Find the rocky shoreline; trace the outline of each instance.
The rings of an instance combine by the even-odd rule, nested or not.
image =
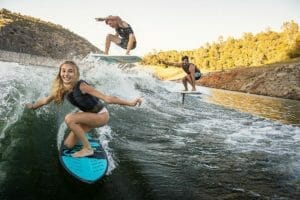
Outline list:
[[[241,92],[262,95],[296,100],[300,100],[300,60],[295,60],[294,62],[286,63],[274,64],[262,67],[254,67],[234,69],[234,70],[223,72],[217,72],[209,73],[203,76],[197,83],[199,85],[215,88]]]
[[[286,62],[271,64],[261,67],[251,67],[237,68],[229,71],[217,72],[210,72],[202,71],[203,75],[201,79],[195,83],[198,85],[213,88],[240,92],[266,96],[282,98],[296,100],[300,100],[300,58]],[[153,66],[146,65],[141,67],[141,69],[150,69],[156,78],[160,80],[181,81],[181,77],[186,76],[180,68],[171,67]]]
[[[102,53],[99,49],[84,38],[63,27],[60,25],[38,19],[33,17],[11,12],[5,9],[0,9],[0,49],[5,51],[23,53],[21,54],[17,54],[9,53],[15,58],[10,58],[2,53],[2,59],[16,61],[20,59],[23,63],[24,59],[18,55],[24,55],[24,57],[31,57],[28,61],[36,59],[39,60],[36,56],[53,58],[53,60],[68,59],[72,59],[75,57],[81,59],[91,52],[95,52]]]

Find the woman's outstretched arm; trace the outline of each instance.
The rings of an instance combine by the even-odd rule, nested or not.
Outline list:
[[[80,86],[80,90],[84,93],[86,93],[96,97],[100,99],[109,104],[116,104],[130,106],[134,106],[139,105],[142,103],[142,99],[141,97],[133,99],[134,100],[129,101],[118,98],[118,97],[106,95],[97,90],[91,86],[85,83],[81,83]]]
[[[30,104],[26,104],[26,106],[28,109],[32,109],[34,110],[45,105],[50,103],[53,99],[53,97],[54,96],[50,95],[49,96],[42,98],[38,100],[34,103]]]

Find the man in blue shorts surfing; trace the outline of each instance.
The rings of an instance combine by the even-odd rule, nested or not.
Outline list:
[[[106,24],[115,29],[116,33],[115,35],[111,34],[108,34],[106,38],[104,54],[108,54],[110,48],[111,42],[113,42],[119,46],[124,49],[126,49],[126,55],[130,55],[129,54],[131,50],[136,48],[136,39],[133,30],[129,24],[121,19],[119,16],[113,16],[111,15],[105,18],[95,18],[96,21],[105,21]]]
[[[174,63],[163,61],[160,62],[166,65],[171,65],[173,66],[182,68],[187,75],[182,79],[183,84],[185,89],[184,90],[184,91],[188,91],[188,88],[187,83],[190,83],[192,87],[192,91],[196,91],[195,85],[195,81],[200,79],[201,77],[201,73],[197,66],[192,63],[189,62],[189,60],[188,56],[183,56],[181,60],[182,60],[182,63]]]

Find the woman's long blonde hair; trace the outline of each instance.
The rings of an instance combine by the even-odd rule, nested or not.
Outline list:
[[[119,26],[123,26],[123,24],[124,22],[127,23],[121,19],[119,16],[115,16],[109,15],[107,18],[106,16],[105,23],[108,24],[108,21],[111,20],[115,20],[118,24]]]
[[[61,70],[62,66],[66,64],[69,65],[73,66],[73,68],[75,72],[75,76],[76,76],[75,80],[73,84],[73,87],[79,79],[80,74],[79,69],[75,62],[71,61],[65,61],[60,65],[58,74],[57,75],[53,82],[52,89],[52,94],[54,98],[55,99],[53,99],[56,104],[60,104],[63,103],[64,99],[64,96],[68,91],[69,93],[69,89],[65,88],[67,87],[64,87],[62,79],[60,73],[61,75]]]

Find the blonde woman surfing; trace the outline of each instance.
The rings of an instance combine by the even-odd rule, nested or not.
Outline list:
[[[49,96],[39,99],[35,103],[26,105],[27,108],[32,109],[37,109],[53,101],[58,104],[62,103],[65,97],[72,104],[81,110],[82,112],[70,113],[65,116],[65,122],[71,131],[64,142],[65,147],[71,148],[80,140],[84,147],[79,151],[71,155],[74,157],[83,157],[93,155],[94,152],[85,135],[89,130],[98,127],[100,127],[107,124],[109,120],[109,114],[102,101],[108,104],[116,104],[130,106],[140,105],[142,101],[141,97],[130,101],[123,100],[117,97],[105,95],[91,86],[83,80],[79,80],[79,75],[80,77],[78,66],[72,61],[66,61],[60,65],[58,73],[53,83],[52,91]]]

